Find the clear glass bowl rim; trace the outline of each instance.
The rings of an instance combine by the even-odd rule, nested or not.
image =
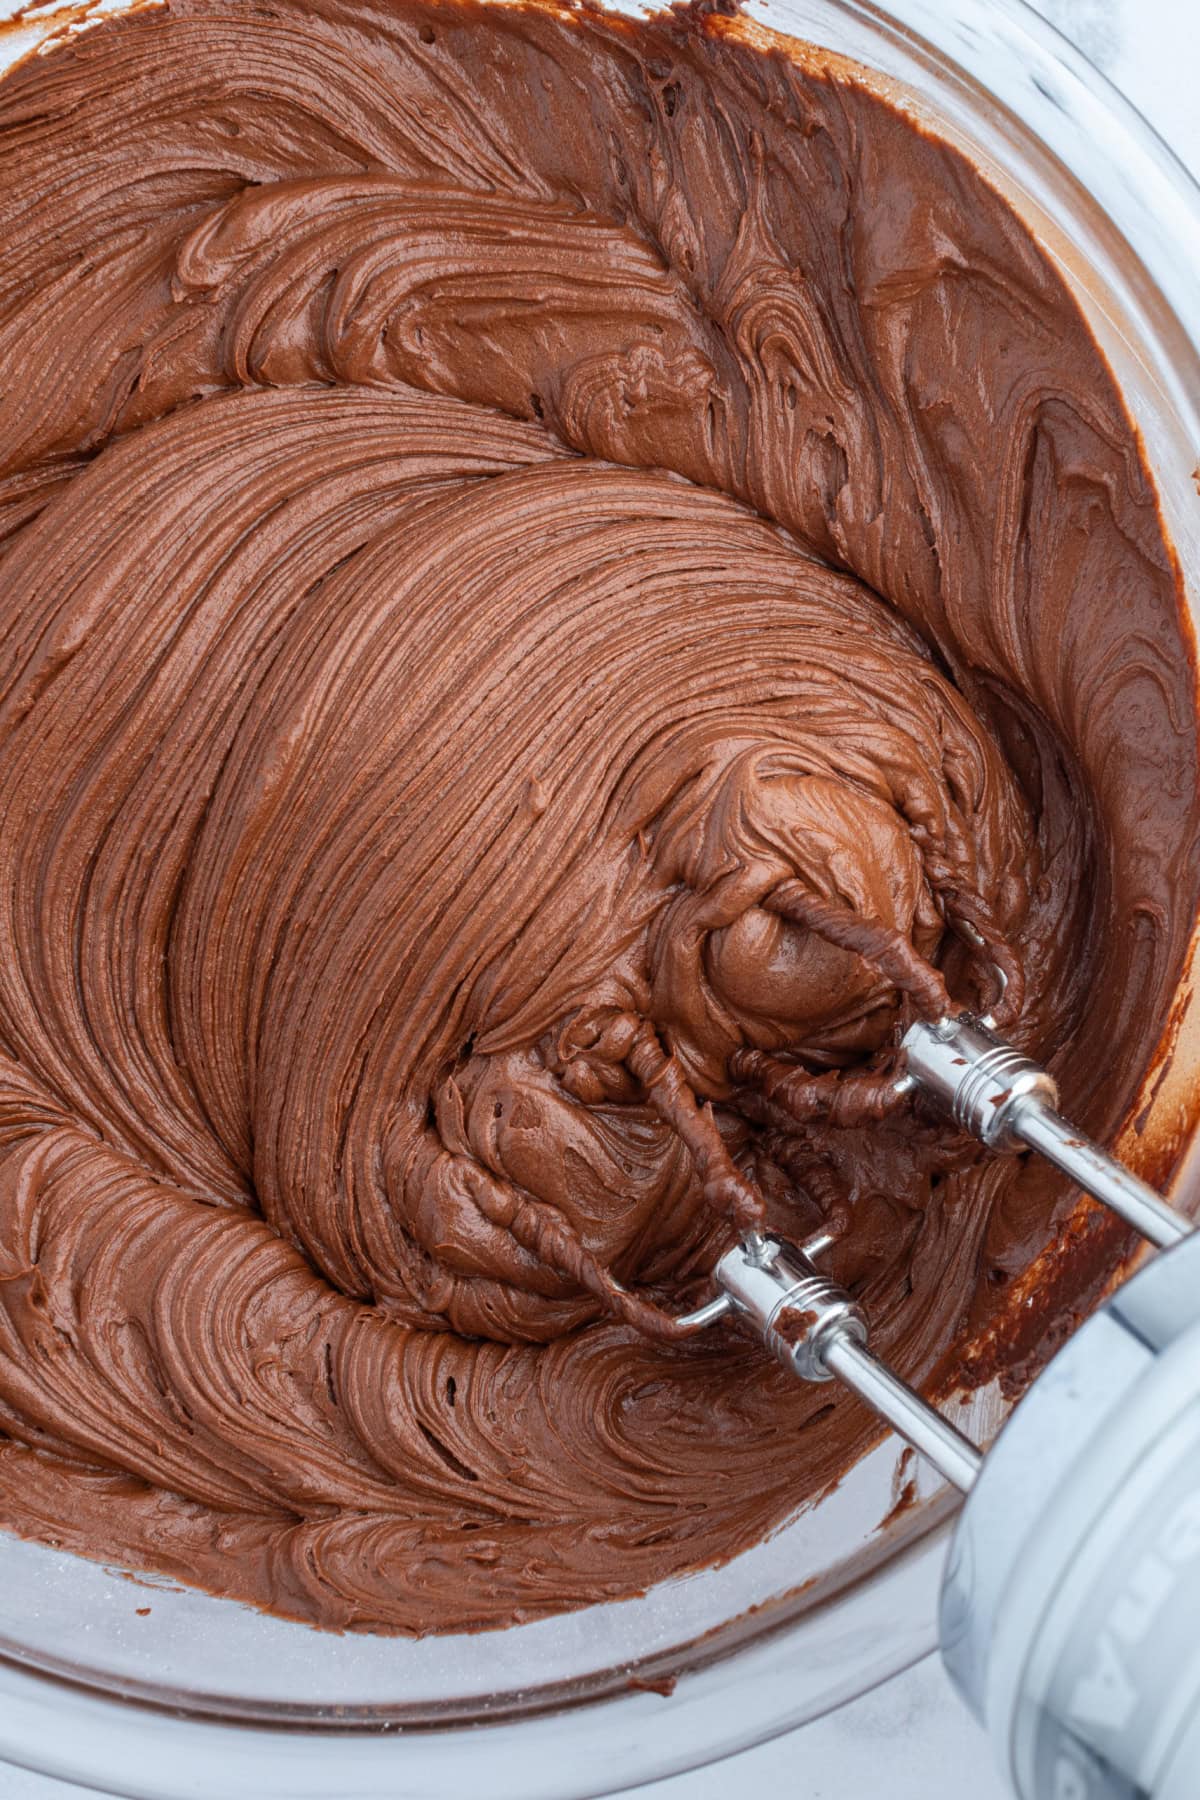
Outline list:
[[[925,69],[937,97],[918,108],[942,127],[957,117],[976,154],[982,125],[993,154],[976,157],[1032,212],[1052,220],[1068,195],[1084,238],[1112,262],[1108,324],[1128,350],[1139,423],[1158,406],[1165,427],[1161,442],[1147,443],[1176,541],[1183,553],[1200,540],[1200,522],[1186,510],[1187,471],[1174,453],[1200,458],[1200,189],[1149,124],[1080,53],[1020,0],[898,0],[889,10],[862,0],[751,0],[749,14],[771,29],[824,44],[900,80]],[[658,1672],[658,1657],[618,1664],[571,1692],[548,1683],[544,1704],[526,1691],[517,1706],[480,1706],[475,1719],[498,1721],[491,1731],[466,1732],[459,1717],[406,1736],[413,1793],[459,1795],[483,1775],[495,1800],[596,1794],[712,1761],[825,1712],[932,1648],[941,1505],[920,1516],[889,1560],[867,1574],[833,1574],[821,1606],[784,1595],[749,1623],[744,1615],[703,1645],[669,1645],[664,1657],[683,1670],[673,1697],[617,1690],[630,1674]],[[397,1765],[374,1761],[384,1733],[419,1723],[390,1708],[320,1707],[246,1706],[245,1696],[200,1691],[168,1676],[114,1674],[101,1646],[74,1645],[57,1656],[22,1639],[0,1625],[0,1752],[21,1763],[164,1799],[190,1792],[212,1732],[223,1743],[225,1793],[285,1796],[349,1791],[347,1757],[363,1757],[354,1793],[397,1793]],[[36,1746],[20,1718],[38,1716],[46,1692],[54,1696],[54,1717],[88,1717],[93,1746],[86,1762],[44,1730]],[[253,1786],[240,1786],[229,1758],[264,1725],[283,1773],[278,1789],[258,1765]],[[141,1719],[127,1769],[112,1746],[97,1760],[102,1718]],[[194,1767],[173,1773],[175,1750],[154,1771],[144,1758],[161,1729],[176,1744],[185,1732]],[[509,1779],[496,1761],[501,1732],[516,1732],[522,1768]],[[9,1552],[36,1563],[57,1553],[1,1539],[0,1571]],[[1007,147],[1025,141],[1028,152],[1016,183]],[[553,1785],[540,1786],[543,1753],[557,1759]],[[785,1694],[768,1677],[767,1656],[792,1684]],[[855,1650],[847,1661],[845,1620],[852,1615]],[[154,1592],[154,1606],[169,1607],[169,1594]]]

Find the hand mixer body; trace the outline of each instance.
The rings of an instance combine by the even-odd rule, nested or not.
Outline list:
[[[1029,1390],[986,1457],[869,1351],[868,1322],[852,1297],[814,1268],[815,1243],[801,1250],[769,1236],[746,1236],[715,1267],[718,1298],[679,1323],[698,1330],[730,1310],[801,1380],[841,1379],[967,1496],[949,1556],[941,1597],[941,1648],[950,1676],[991,1736],[1019,1800],[1200,1800],[1200,1235],[1158,1195],[1058,1115],[1056,1086],[1048,1074],[994,1035],[990,1021],[964,1014],[910,1027],[900,1091],[915,1087],[993,1149],[1034,1149],[1164,1250],[1081,1328]]]
[[[1148,1265],[1084,1325],[1027,1393],[984,1461],[955,1531],[941,1596],[941,1649],[950,1675],[993,1739],[1006,1774],[1021,1800],[1194,1800],[1200,1795],[1200,1238],[1193,1236]]]

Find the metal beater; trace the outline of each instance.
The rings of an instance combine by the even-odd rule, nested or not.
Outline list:
[[[965,1013],[908,1029],[902,1089],[917,1088],[993,1150],[1034,1149],[1166,1254],[1141,1269],[1081,1328],[1031,1387],[986,1455],[869,1351],[867,1318],[852,1296],[813,1266],[819,1243],[800,1249],[774,1237],[750,1235],[717,1262],[718,1297],[686,1318],[697,1329],[735,1313],[796,1376],[807,1381],[841,1380],[968,1498],[957,1524],[942,1583],[940,1645],[951,1678],[993,1738],[1003,1771],[1021,1800],[1197,1800],[1200,1795],[1200,1235],[1155,1192],[1060,1116],[1054,1078],[995,1035],[989,1021]]]

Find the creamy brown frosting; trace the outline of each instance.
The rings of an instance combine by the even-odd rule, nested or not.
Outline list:
[[[1000,964],[1012,1034],[1064,1068],[1070,1107],[1100,1133],[1121,1119],[1161,1031],[1195,916],[1198,874],[1194,677],[1174,567],[1133,430],[1089,332],[1050,260],[980,174],[851,67],[715,15],[622,22],[588,10],[395,0],[186,0],[101,26],[18,69],[0,88],[0,369],[0,1517],[17,1529],[327,1624],[418,1631],[502,1623],[621,1594],[735,1552],[839,1476],[871,1431],[852,1400],[795,1384],[729,1328],[678,1343],[671,1326],[740,1222],[839,1234],[829,1267],[862,1294],[882,1347],[913,1379],[960,1376],[1069,1198],[1035,1169],[985,1157],[892,1093],[896,1040],[913,1012],[992,998]],[[1083,1305],[1114,1248],[1102,1235],[1064,1260],[1056,1300]]]

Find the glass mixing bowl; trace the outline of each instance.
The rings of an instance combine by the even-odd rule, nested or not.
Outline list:
[[[410,1641],[325,1635],[158,1581],[148,1582],[0,1534],[0,1754],[13,1762],[146,1800],[305,1800],[305,1796],[440,1800],[482,1790],[494,1800],[580,1800],[714,1760],[816,1717],[914,1660],[932,1647],[941,1532],[952,1499],[924,1474],[917,1502],[890,1520],[901,1477],[897,1446],[881,1444],[834,1494],[728,1565],[665,1584],[642,1597],[496,1633]],[[1198,617],[1200,592],[1200,192],[1146,124],[1072,48],[1019,0],[895,0],[889,11],[858,0],[778,0],[748,9],[766,26],[838,51],[880,72],[897,102],[964,149],[1023,214],[1074,286],[1137,420]],[[1183,1022],[1139,1140],[1141,1152],[1191,1139],[1200,1068],[1200,1018],[1183,983],[1171,1023]],[[64,15],[45,10],[11,21],[0,36],[0,69],[35,47]],[[1002,1417],[998,1394],[984,1391],[961,1405],[961,1422],[985,1439]]]

